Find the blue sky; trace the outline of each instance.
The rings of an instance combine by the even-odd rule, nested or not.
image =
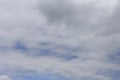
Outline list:
[[[69,78],[67,78],[63,76],[58,75],[54,74],[56,75],[45,74],[47,75],[39,75],[35,74],[37,75],[33,74],[28,74],[30,75],[24,75],[18,76],[13,79],[17,80],[15,79],[20,80],[18,79],[27,80],[72,80]]]
[[[119,24],[120,18],[120,1],[116,0],[0,0],[0,80],[119,80],[120,78],[120,38],[120,22]]]

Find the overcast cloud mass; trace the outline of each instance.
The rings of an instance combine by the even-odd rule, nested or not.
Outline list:
[[[0,80],[120,80],[120,23],[120,0],[0,0]]]

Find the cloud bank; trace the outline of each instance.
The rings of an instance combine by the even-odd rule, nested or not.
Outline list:
[[[120,39],[119,16],[119,1],[117,0],[60,0],[5,0],[0,0],[0,57],[0,68],[1,74],[15,75],[19,74],[23,72],[34,72],[40,75],[43,74],[57,74],[72,78],[75,80],[79,79],[88,80],[113,80],[115,72],[109,75],[109,71],[120,71],[120,56],[119,52]]]

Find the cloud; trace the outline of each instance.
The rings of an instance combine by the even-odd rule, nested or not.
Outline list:
[[[113,76],[108,76],[107,70],[120,70],[119,65],[120,67],[119,60],[119,56],[115,61],[111,60],[110,56],[115,56],[118,52],[120,42],[119,35],[119,1],[117,4],[117,0],[79,0],[43,0],[15,0],[17,1],[11,0],[0,0],[0,39],[1,37],[0,46],[0,71],[6,71],[6,74],[10,72],[13,74],[21,73],[21,71],[31,71],[35,72],[39,74],[48,74],[46,73],[55,74],[59,74],[67,77],[71,77],[75,79],[106,80],[111,80]],[[7,73],[6,69],[9,71]]]
[[[5,75],[0,75],[0,80],[12,80],[9,76]]]

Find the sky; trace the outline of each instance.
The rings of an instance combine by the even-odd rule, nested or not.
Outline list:
[[[120,80],[120,23],[120,0],[0,0],[0,80]]]

